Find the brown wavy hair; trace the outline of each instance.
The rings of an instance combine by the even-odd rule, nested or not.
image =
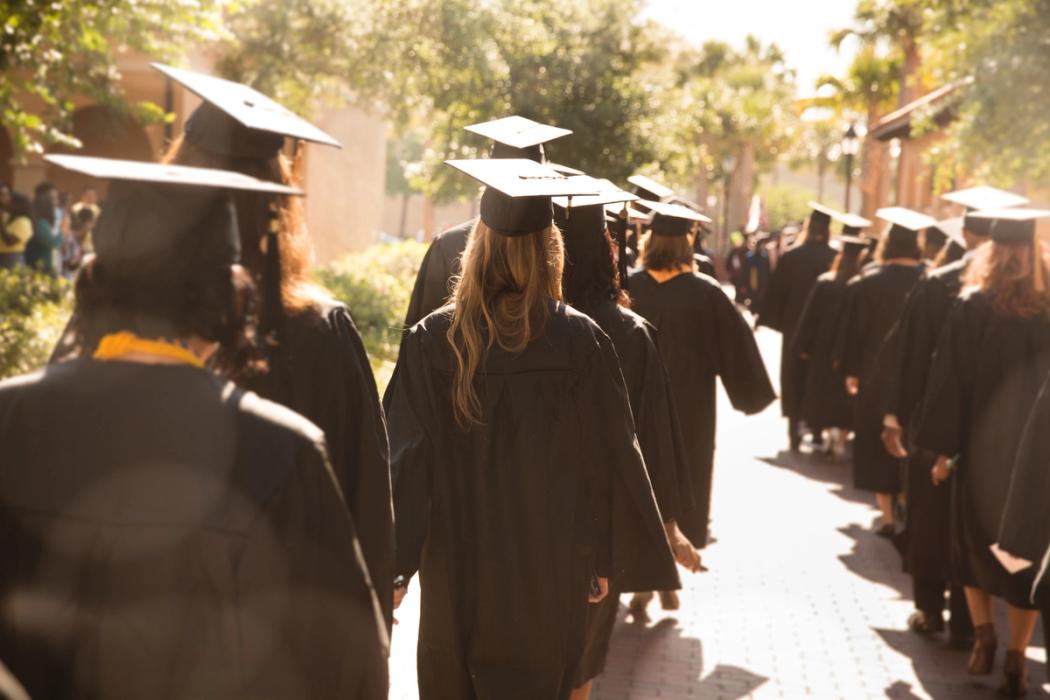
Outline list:
[[[918,261],[922,259],[922,250],[919,245],[918,233],[893,224],[880,239],[874,254],[874,259],[877,263],[881,264],[889,260],[904,258]]]
[[[847,281],[861,271],[866,255],[867,249],[863,247],[843,244],[833,261],[830,270],[833,276],[836,281]]]
[[[1037,239],[1033,241],[1005,242],[994,240],[981,245],[967,268],[965,282],[970,289],[978,289],[990,298],[993,310],[999,314],[1027,319],[1050,318],[1050,292],[1045,288],[1050,275],[1043,246]],[[1037,289],[1034,262],[1037,252],[1044,289]]]
[[[692,234],[677,236],[654,235],[650,231],[640,240],[639,265],[646,270],[678,270],[685,267],[695,270],[696,266],[694,255]]]
[[[242,264],[249,271],[257,285],[261,285],[265,262],[265,252],[262,247],[265,233],[269,230],[270,203],[277,202],[280,224],[278,234],[281,271],[281,298],[284,311],[294,313],[314,307],[324,295],[324,291],[310,281],[310,268],[312,261],[312,248],[304,219],[303,204],[300,197],[250,192],[236,192],[235,199],[241,238]],[[180,135],[171,145],[162,158],[163,163],[230,170],[264,180],[295,187],[301,186],[301,156],[292,159],[281,153],[272,158],[238,158],[219,155],[200,149]],[[262,309],[265,318],[271,310]]]
[[[514,353],[523,351],[530,342],[541,335],[548,319],[548,300],[562,300],[561,282],[564,264],[564,249],[560,231],[553,224],[546,229],[522,236],[507,236],[494,231],[479,219],[471,233],[462,260],[462,270],[456,282],[452,320],[447,337],[456,359],[452,401],[457,423],[465,430],[481,422],[482,408],[475,386],[475,377],[489,350],[498,344],[503,350]]]

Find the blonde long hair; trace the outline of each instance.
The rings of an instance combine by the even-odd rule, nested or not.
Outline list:
[[[1034,241],[1003,242],[994,240],[981,245],[966,272],[966,283],[969,288],[976,288],[989,295],[994,310],[999,314],[1029,319],[1039,318],[1050,319],[1050,296],[1045,283],[1050,277],[1044,250],[1037,237]],[[1038,269],[1032,263],[1036,261],[1040,264]]]
[[[548,316],[548,299],[560,300],[564,255],[563,240],[556,225],[528,235],[511,237],[495,232],[479,219],[471,233],[463,256],[462,271],[456,283],[452,321],[447,336],[456,358],[452,400],[457,423],[465,430],[481,422],[482,406],[474,384],[474,379],[488,351],[496,345],[509,352],[520,352],[543,332]]]

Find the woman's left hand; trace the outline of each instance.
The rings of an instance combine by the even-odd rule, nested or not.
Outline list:
[[[939,485],[948,479],[952,473],[948,466],[949,458],[944,456],[939,456],[931,471],[932,480],[935,485]]]
[[[702,565],[701,557],[698,551],[680,530],[675,519],[665,523],[665,529],[674,558],[677,563],[693,573],[707,570]]]
[[[588,602],[594,604],[600,603],[607,597],[609,590],[608,578],[604,577],[596,576],[595,579],[598,585],[599,591],[599,595],[590,595],[588,598]]]

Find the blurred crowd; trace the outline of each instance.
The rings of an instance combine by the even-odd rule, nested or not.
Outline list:
[[[34,188],[32,198],[4,183],[0,183],[0,269],[10,269],[23,265],[53,275],[71,278],[80,267],[85,256],[93,251],[91,233],[100,213],[97,191],[92,187],[84,187],[75,200],[70,193],[61,191],[52,183],[43,181]]]

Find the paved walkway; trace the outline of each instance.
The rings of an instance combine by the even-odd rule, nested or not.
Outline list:
[[[889,544],[868,531],[876,513],[869,497],[849,487],[849,468],[809,455],[794,457],[783,451],[787,433],[777,405],[750,419],[734,413],[723,395],[720,404],[712,532],[717,541],[703,553],[709,573],[685,577],[681,610],[666,614],[654,600],[649,609],[653,619],[646,625],[625,621],[625,595],[606,671],[595,685],[594,700],[647,700],[654,697],[723,700],[781,698],[966,700],[993,697],[1000,674],[975,680],[964,673],[966,653],[948,650],[942,641],[925,640],[906,631],[904,623],[913,606],[907,598],[911,581],[900,572],[900,559]],[[391,699],[416,698],[414,652],[419,593],[414,589],[398,616],[402,624],[395,628]],[[771,375],[776,377],[780,336],[763,328],[758,335]],[[1030,675],[1035,682],[1045,679],[1044,653],[1041,647],[1030,652]]]

